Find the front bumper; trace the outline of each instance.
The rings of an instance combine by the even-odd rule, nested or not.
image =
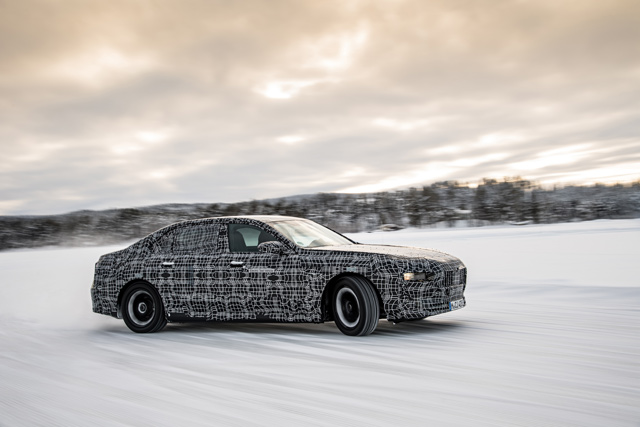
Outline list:
[[[462,300],[462,307],[466,306],[466,300],[464,296],[467,272],[465,267],[459,268],[456,265],[455,269],[446,269],[434,279],[430,281],[411,281],[397,280],[397,305],[388,311],[388,319],[394,321],[417,319],[452,311],[451,302]]]

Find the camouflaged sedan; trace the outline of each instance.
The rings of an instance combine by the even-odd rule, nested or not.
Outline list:
[[[181,222],[160,229],[123,250],[103,255],[96,264],[91,294],[94,312],[121,318],[133,332],[143,333],[160,331],[168,322],[207,321],[334,322],[345,335],[368,335],[374,331],[380,318],[395,322],[416,320],[465,307],[466,268],[458,258],[435,250],[395,246],[360,244],[311,220],[281,216],[244,216],[211,218]]]

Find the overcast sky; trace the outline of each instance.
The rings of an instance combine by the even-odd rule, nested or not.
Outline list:
[[[520,176],[543,183],[628,182],[640,178],[640,1],[541,0],[293,1],[62,1],[0,0],[0,214],[39,214],[174,202],[227,202],[319,192],[376,191],[422,185],[444,180],[476,182],[484,177]]]

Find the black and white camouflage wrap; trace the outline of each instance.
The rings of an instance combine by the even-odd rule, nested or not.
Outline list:
[[[466,285],[466,268],[459,259],[439,251],[416,248],[357,244],[303,249],[294,244],[269,225],[273,221],[293,220],[298,218],[273,216],[211,218],[176,223],[155,232],[125,249],[102,256],[96,264],[94,282],[91,292],[94,312],[120,317],[119,304],[123,289],[132,282],[142,280],[154,286],[161,296],[168,321],[211,320],[220,321],[243,320],[260,320],[282,322],[320,322],[333,319],[326,305],[329,300],[325,292],[336,279],[346,274],[361,275],[372,283],[380,298],[382,315],[393,321],[416,319],[450,311],[449,302],[464,299],[463,293]],[[284,255],[258,252],[239,253],[229,251],[228,224],[234,223],[253,225],[270,233],[287,248]],[[428,281],[404,281],[404,272],[431,272],[433,277]]]

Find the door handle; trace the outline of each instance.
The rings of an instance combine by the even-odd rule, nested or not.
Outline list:
[[[173,262],[162,262],[162,266],[165,267],[173,267],[175,263]]]
[[[244,262],[240,261],[231,261],[230,264],[233,267],[239,267],[244,265]]]

